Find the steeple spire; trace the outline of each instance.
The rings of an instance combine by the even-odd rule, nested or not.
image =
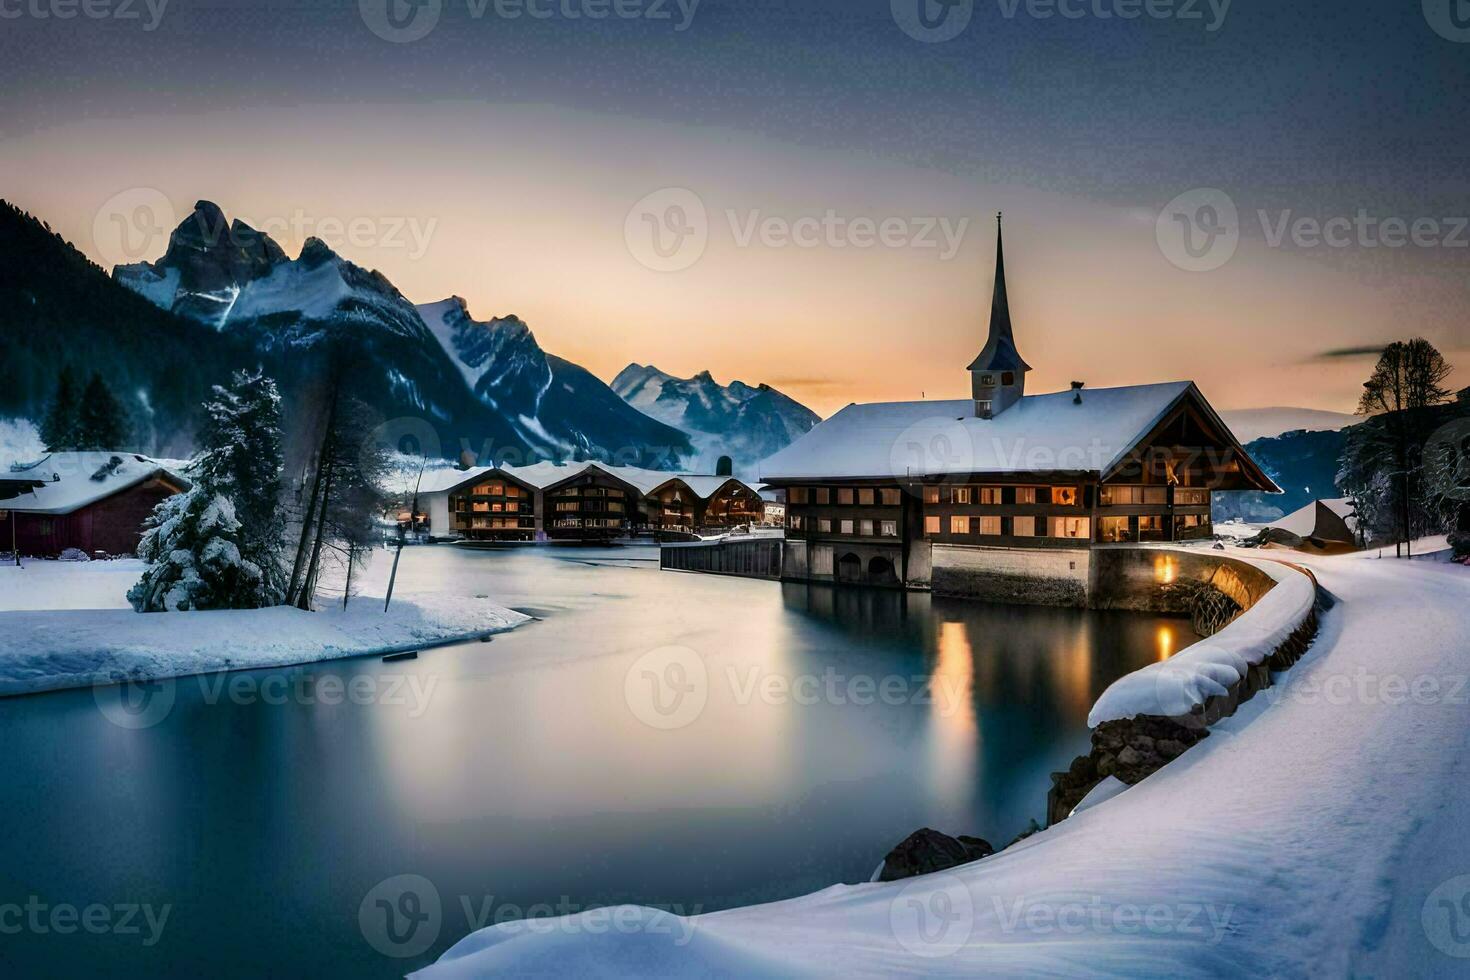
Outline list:
[[[977,418],[990,418],[1019,401],[1024,395],[1025,375],[1030,369],[1016,347],[1009,308],[1005,275],[1001,222],[1002,214],[998,211],[995,277],[988,336],[986,344],[968,369],[972,377],[972,390]]]
[[[988,370],[995,371],[1023,371],[1031,369],[1020,356],[1015,343],[1008,301],[1004,262],[1002,228],[1002,212],[997,212],[997,235],[995,277],[987,343],[975,360],[969,367],[970,371]]]

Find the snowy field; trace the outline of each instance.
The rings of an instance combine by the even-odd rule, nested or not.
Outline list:
[[[785,902],[688,918],[628,907],[495,926],[469,935],[416,977],[565,976],[1114,976],[1465,976],[1470,949],[1470,841],[1463,831],[1470,790],[1470,569],[1445,562],[1293,555],[1338,599],[1308,656],[1180,759],[1138,785],[992,857],[954,871],[888,884],[841,886]]]
[[[455,594],[451,584],[441,593],[397,593],[388,614],[381,607],[392,554],[379,550],[360,579],[361,591],[344,612],[337,602],[310,613],[290,608],[142,614],[132,612],[124,593],[139,579],[145,564],[136,560],[80,562],[26,561],[24,567],[0,566],[0,697],[124,679],[157,679],[226,670],[289,665],[331,659],[414,650],[505,632],[531,619],[480,596]]]

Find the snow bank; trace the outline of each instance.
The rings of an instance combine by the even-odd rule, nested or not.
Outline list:
[[[288,608],[138,614],[127,608],[124,593],[145,567],[138,560],[74,564],[55,562],[28,563],[26,568],[0,567],[0,609],[0,644],[0,697],[131,679],[157,679],[226,670],[281,666],[348,657],[392,653],[469,640],[515,628],[531,618],[478,597],[418,593],[396,599],[387,614],[375,597],[358,596],[345,612],[338,607],[314,613]],[[26,604],[53,608],[17,608]]]
[[[1255,605],[1215,635],[1190,646],[1168,660],[1151,664],[1112,683],[1094,705],[1087,719],[1093,728],[1104,722],[1146,715],[1169,717],[1184,716],[1216,695],[1223,695],[1246,675],[1250,667],[1264,662],[1290,637],[1311,611],[1316,599],[1315,583],[1304,573],[1282,563],[1231,555],[1236,560],[1251,564],[1277,582]]]

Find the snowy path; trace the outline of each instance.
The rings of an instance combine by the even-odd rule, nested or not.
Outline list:
[[[139,614],[129,609],[124,593],[143,572],[142,561],[121,560],[89,563],[33,562],[23,568],[0,566],[0,697],[105,683],[125,678],[153,680],[226,670],[284,666],[339,658],[400,652],[473,639],[509,630],[530,621],[529,617],[482,597],[444,593],[402,593],[385,614],[380,600],[387,562],[376,562],[365,580],[365,593],[344,610],[334,606],[315,613],[289,608]]]
[[[1347,558],[1304,558],[1340,603],[1324,616],[1318,643],[1279,686],[1255,698],[1176,763],[1118,797],[972,867],[906,882],[838,887],[787,902],[717,913],[678,923],[644,910],[635,921],[585,917],[496,927],[469,936],[420,976],[434,978],[519,973],[558,975],[886,975],[1175,976],[1465,975],[1470,948],[1470,902],[1453,881],[1420,920],[1427,896],[1443,882],[1470,873],[1470,782],[1466,782],[1470,729],[1470,571],[1460,566]]]

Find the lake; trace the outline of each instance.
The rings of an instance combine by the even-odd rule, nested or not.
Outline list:
[[[134,716],[116,710],[125,688],[60,692],[0,702],[0,962],[4,975],[397,976],[431,961],[480,923],[629,902],[693,912],[790,897],[838,883],[866,881],[890,847],[921,826],[985,837],[999,848],[1044,814],[1050,775],[1088,748],[1087,709],[1110,681],[1196,640],[1187,620],[1138,614],[1001,606],[915,594],[820,587],[658,571],[655,548],[472,551],[440,546],[405,550],[398,587],[490,595],[541,620],[489,642],[437,649],[400,664],[368,659],[177,680]]]

